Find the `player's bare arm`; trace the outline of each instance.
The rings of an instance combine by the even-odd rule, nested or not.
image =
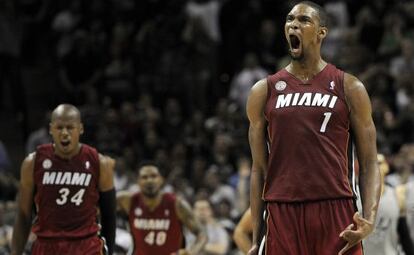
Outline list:
[[[372,119],[372,112],[370,100],[366,90],[362,83],[355,77],[349,74],[345,74],[344,79],[344,85],[346,98],[350,113],[351,127],[355,136],[355,140],[360,169],[359,183],[360,187],[363,210],[363,217],[357,213],[354,216],[355,227],[353,223],[339,235],[348,242],[345,247],[338,254],[342,254],[370,234],[373,230],[378,207],[381,189],[381,185],[380,174],[377,163],[376,132],[375,126]]]
[[[105,238],[108,248],[108,253],[112,254],[115,241],[116,219],[116,202],[114,186],[114,174],[115,160],[110,157],[99,154],[100,167],[99,184],[99,189],[100,195],[99,204],[101,215],[101,220],[102,226],[101,235]]]
[[[15,255],[19,255],[23,253],[27,240],[30,231],[32,220],[32,209],[33,203],[34,189],[33,170],[34,166],[35,152],[26,157],[21,166],[21,173],[19,189],[19,193],[17,199],[17,214],[13,230],[11,254]]]
[[[263,208],[262,194],[265,174],[267,167],[267,155],[265,135],[267,123],[264,113],[264,109],[267,97],[267,83],[266,79],[262,79],[255,84],[252,88],[247,101],[246,109],[249,122],[249,141],[252,157],[252,164],[250,190],[250,202],[252,218],[253,234],[252,242],[253,246],[249,254],[256,254],[258,247],[258,236]]]
[[[233,234],[233,239],[235,242],[237,246],[242,252],[246,254],[249,250],[251,247],[251,242],[250,233],[251,235],[253,228],[252,230],[251,220],[252,222],[250,208],[248,208],[243,215],[236,227]]]
[[[183,199],[178,197],[176,201],[176,212],[181,222],[197,237],[195,242],[192,246],[188,251],[182,250],[179,251],[179,254],[189,254],[194,255],[199,254],[207,243],[207,236],[201,224],[195,217],[193,213],[190,205]]]

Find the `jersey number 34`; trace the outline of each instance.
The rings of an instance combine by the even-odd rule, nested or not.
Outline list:
[[[79,206],[83,201],[83,196],[85,192],[85,189],[81,189],[77,192],[74,194],[70,196],[70,190],[67,188],[61,188],[59,191],[60,197],[56,199],[56,203],[59,205],[63,205],[67,203],[68,201],[69,195],[70,197],[70,198],[69,202],[73,203],[77,206]]]

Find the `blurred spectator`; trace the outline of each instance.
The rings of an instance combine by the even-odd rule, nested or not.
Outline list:
[[[230,185],[235,188],[237,193],[237,209],[240,213],[245,211],[249,206],[250,183],[251,161],[247,156],[242,156],[238,159],[237,166],[237,173],[230,177]]]
[[[87,90],[96,88],[102,76],[102,70],[101,70],[103,61],[102,58],[101,53],[95,51],[92,47],[89,34],[83,30],[76,30],[73,35],[73,44],[68,52],[61,57],[59,74],[60,84],[64,90],[60,93],[64,96],[61,100],[78,105],[83,105],[85,101]]]
[[[7,172],[11,170],[11,161],[7,150],[5,146],[1,140],[0,141],[0,172]]]
[[[127,99],[132,99],[135,95],[133,88],[133,62],[130,54],[128,54],[128,41],[131,28],[124,23],[118,22],[112,29],[112,40],[109,49],[109,59],[107,64],[104,68],[103,74],[105,95],[113,100],[116,106]]]
[[[74,0],[65,2],[65,6],[57,13],[53,19],[51,26],[54,32],[57,39],[56,46],[56,57],[59,59],[65,56],[70,52],[73,42],[74,38],[72,33],[76,27],[80,24],[82,20],[81,5],[81,0]]]
[[[224,227],[220,225],[215,217],[212,209],[210,204],[208,200],[197,200],[194,204],[194,213],[195,217],[199,220],[205,229],[207,233],[208,241],[203,251],[198,255],[222,255],[226,254],[229,249],[230,241],[229,237]],[[188,240],[188,244],[186,244],[187,247],[191,245],[194,241],[195,237],[189,233],[186,233],[186,240]]]
[[[104,117],[102,122],[98,128],[96,136],[97,136],[97,146],[100,151],[107,153],[119,154],[122,148],[120,143],[123,141],[123,133],[120,129],[119,114],[115,109],[111,108],[104,113]]]
[[[220,177],[221,174],[219,169],[215,166],[211,166],[205,174],[204,179],[204,187],[205,187],[209,197],[209,199],[214,206],[215,206],[219,203],[224,199],[231,202],[232,214],[233,216],[237,216],[238,213],[236,205],[236,193],[234,189],[229,185],[221,182]]]
[[[401,184],[405,184],[408,182],[414,181],[414,175],[413,171],[414,167],[414,144],[404,144],[400,149],[398,153],[395,157],[392,163],[396,171],[395,173],[392,173],[386,176],[386,182],[392,186],[395,187]]]
[[[266,70],[262,68],[259,64],[257,57],[254,53],[247,53],[244,58],[244,63],[242,68],[233,78],[230,89],[229,94],[229,98],[236,102],[239,109],[244,113],[248,95],[251,88],[258,80],[266,78],[267,74]]]
[[[26,154],[28,154],[34,152],[37,146],[43,144],[52,142],[52,139],[50,134],[49,133],[49,126],[51,113],[52,112],[48,111],[41,122],[42,125],[36,130],[30,133],[26,143]]]
[[[6,207],[8,207],[6,203],[0,202],[0,254],[4,254],[5,255],[10,253],[11,247],[12,227],[13,222],[11,222],[6,219],[7,217],[6,213],[12,213],[15,211],[12,209]]]
[[[25,88],[22,83],[21,62],[21,48],[22,22],[18,14],[17,3],[13,0],[4,0],[0,2],[0,109],[5,108],[9,106],[14,114],[16,119],[21,126],[24,139],[26,139],[28,130]],[[10,91],[10,95],[5,93]]]
[[[16,180],[13,175],[11,167],[12,167],[11,161],[7,150],[1,140],[0,142],[0,203],[3,201],[13,201],[15,198],[17,190],[18,185]]]
[[[379,47],[378,52],[382,59],[387,59],[399,53],[400,46],[403,35],[403,30],[405,25],[404,20],[400,12],[392,10],[386,14],[384,18],[384,33],[381,40]]]
[[[401,54],[392,59],[391,60],[390,67],[390,71],[394,78],[398,80],[399,79],[403,79],[408,75],[412,75],[414,70],[414,44],[413,39],[409,38],[403,38],[400,45],[401,49]]]
[[[325,57],[327,61],[332,62],[337,62],[337,58],[343,57],[338,54],[341,47],[343,47],[345,40],[349,33],[348,20],[349,20],[347,6],[344,1],[333,1],[325,4],[324,7],[326,11],[329,16],[329,30],[328,34],[323,43],[324,45],[321,49],[321,54]]]

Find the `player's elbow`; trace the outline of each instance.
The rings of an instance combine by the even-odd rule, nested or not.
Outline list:
[[[244,233],[241,227],[236,227],[235,229],[232,237],[235,243],[239,246],[239,245],[243,240]]]

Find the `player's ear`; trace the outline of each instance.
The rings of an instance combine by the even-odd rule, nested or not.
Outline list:
[[[327,36],[328,32],[328,31],[327,27],[323,26],[321,26],[319,27],[318,36],[320,40],[322,40]]]
[[[84,132],[84,128],[83,123],[80,123],[80,134],[82,135]]]

